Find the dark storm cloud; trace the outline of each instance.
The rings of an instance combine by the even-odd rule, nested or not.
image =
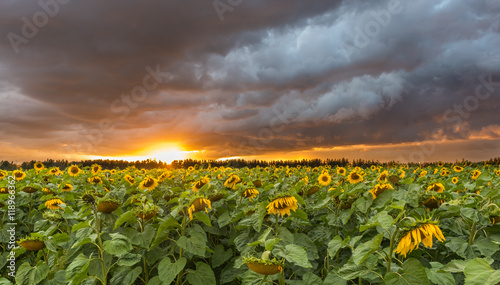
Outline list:
[[[229,156],[324,148],[357,144],[393,144],[429,140],[437,129],[442,140],[466,139],[471,137],[498,138],[496,112],[500,104],[500,84],[485,86],[484,81],[500,82],[500,5],[494,0],[474,1],[298,1],[245,1],[220,16],[211,1],[94,1],[42,0],[53,14],[30,38],[23,34],[44,10],[33,1],[1,1],[0,6],[0,32],[4,37],[0,44],[0,132],[9,144],[32,150],[35,138],[57,151],[71,153],[81,144],[91,144],[90,153],[106,155],[137,149],[157,140],[182,142],[192,149],[206,149],[208,155]],[[162,82],[149,90],[143,100],[130,99],[133,91],[145,84],[145,76],[150,76],[148,83]],[[481,99],[476,96],[476,89],[482,85],[491,96]],[[117,142],[126,140],[129,144],[117,146]],[[112,127],[102,127],[105,121]]]

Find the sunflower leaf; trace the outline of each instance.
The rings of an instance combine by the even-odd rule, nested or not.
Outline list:
[[[374,238],[373,239],[363,243],[354,249],[353,254],[352,253],[353,260],[356,265],[360,265],[372,252],[378,249],[381,243],[383,238],[383,234],[379,234]]]
[[[495,270],[491,268],[489,264],[485,259],[480,258],[476,258],[469,261],[466,266],[464,270],[465,278],[465,283],[469,285],[493,285],[498,284],[498,280],[500,280],[500,270]]]
[[[393,272],[389,272],[385,275],[384,279],[386,285],[402,285],[400,284],[409,285],[430,285],[425,269],[418,259],[410,258],[403,263],[402,271],[401,269],[398,273]]]

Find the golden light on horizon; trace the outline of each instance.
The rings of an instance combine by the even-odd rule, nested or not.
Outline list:
[[[180,149],[179,147],[174,146],[172,147],[164,148],[152,151],[149,156],[160,161],[170,164],[172,161],[177,160],[182,160],[186,158],[186,154],[187,152]]]

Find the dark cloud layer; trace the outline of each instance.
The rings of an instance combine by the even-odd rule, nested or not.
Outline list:
[[[0,158],[24,160],[49,156],[72,157],[76,154],[117,155],[133,152],[159,142],[176,142],[191,150],[205,150],[200,156],[209,158],[268,155],[280,153],[314,154],[312,148],[321,148],[317,155],[325,155],[323,150],[358,145],[372,147],[367,156],[391,159],[416,157],[423,149],[402,147],[397,154],[390,155],[391,146],[430,142],[470,151],[469,160],[498,155],[500,91],[500,5],[497,0],[437,1],[400,1],[396,0],[364,1],[301,1],[297,0],[257,1],[242,0],[233,8],[225,1],[100,1],[40,0],[40,1],[0,1],[0,106]],[[448,158],[456,155],[443,156],[443,151],[434,150],[425,154],[424,160]],[[376,154],[378,145],[386,146]],[[347,154],[333,151],[329,155]]]

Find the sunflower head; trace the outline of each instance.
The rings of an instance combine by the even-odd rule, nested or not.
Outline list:
[[[70,176],[75,177],[79,174],[81,170],[80,169],[77,165],[72,165],[70,166],[69,166],[67,171]]]
[[[91,172],[94,176],[95,175],[101,171],[102,170],[102,166],[101,166],[98,164],[93,164],[91,167]]]
[[[95,193],[92,191],[88,191],[90,190],[86,191],[85,191],[82,196],[82,200],[85,204],[92,205],[96,205]]]
[[[37,161],[34,165],[34,169],[38,172],[39,172],[45,168],[43,164],[44,163],[38,162]]]
[[[298,202],[294,196],[284,196],[276,198],[268,204],[266,208],[268,209],[268,214],[278,214],[282,216],[283,217],[286,215],[290,215],[291,210],[295,211],[298,207],[297,202],[298,204]]]
[[[321,186],[325,186],[329,185],[332,179],[328,173],[329,172],[323,172],[318,178],[318,182]]]
[[[253,198],[257,197],[257,196],[259,193],[259,191],[255,189],[251,188],[250,189],[246,189],[242,194],[243,197],[248,198],[251,202]]]
[[[61,209],[63,208],[59,206],[65,204],[61,199],[60,197],[56,196],[50,199],[45,202],[45,206],[47,209],[54,210]]]
[[[197,193],[204,185],[209,184],[209,178],[207,177],[205,177],[201,179],[193,185],[192,189],[194,193]]]
[[[388,171],[384,170],[386,171],[384,171],[381,173],[380,174],[377,180],[380,182],[386,182],[387,180],[388,175],[389,175]]]
[[[439,193],[443,192],[445,189],[445,188],[442,183],[432,183],[432,184],[428,186],[427,191],[433,191]]]
[[[457,178],[459,177],[453,177],[452,179],[452,183],[455,184],[457,183],[459,179]]]
[[[478,178],[481,174],[481,171],[480,171],[476,169],[476,171],[475,169],[472,173],[472,179],[474,179],[474,180]]]
[[[0,170],[0,180],[1,180],[7,176],[8,174],[6,171]]]
[[[127,174],[127,175],[124,176],[124,180],[126,180],[130,185],[134,184],[134,178],[131,176]]]
[[[376,199],[378,196],[379,195],[385,191],[385,190],[394,189],[391,184],[385,183],[380,183],[382,184],[377,184],[373,189],[369,191],[372,195],[373,199]]]
[[[453,170],[456,172],[462,172],[463,171],[463,167],[456,165],[453,167]]]
[[[68,192],[73,190],[73,186],[70,184],[68,183],[64,183],[66,184],[61,184],[62,188],[61,187],[61,191],[66,192]]]
[[[59,168],[60,167],[54,167],[50,169],[49,172],[49,173],[53,175],[57,175],[61,174],[61,172]]]
[[[360,182],[363,181],[363,176],[359,173],[355,171],[349,172],[348,179],[351,184],[355,184]]]
[[[13,171],[13,176],[14,176],[16,181],[19,181],[25,178],[26,177],[26,173],[21,170],[17,170]]]
[[[103,183],[102,179],[98,176],[94,176],[92,177],[91,177],[88,179],[89,183],[94,184],[101,184]]]
[[[418,248],[421,241],[425,247],[430,248],[433,246],[433,237],[435,237],[442,242],[446,240],[437,224],[437,221],[426,220],[428,221],[418,221],[412,225],[409,229],[402,233],[402,237],[399,242],[395,252],[405,257],[410,252]]]
[[[343,167],[338,167],[336,171],[337,173],[337,174],[341,175],[345,175],[346,173],[346,169]]]
[[[157,180],[152,177],[148,176],[146,176],[143,181],[139,184],[139,188],[143,190],[147,189],[150,191],[154,190],[158,185],[158,184]]]

